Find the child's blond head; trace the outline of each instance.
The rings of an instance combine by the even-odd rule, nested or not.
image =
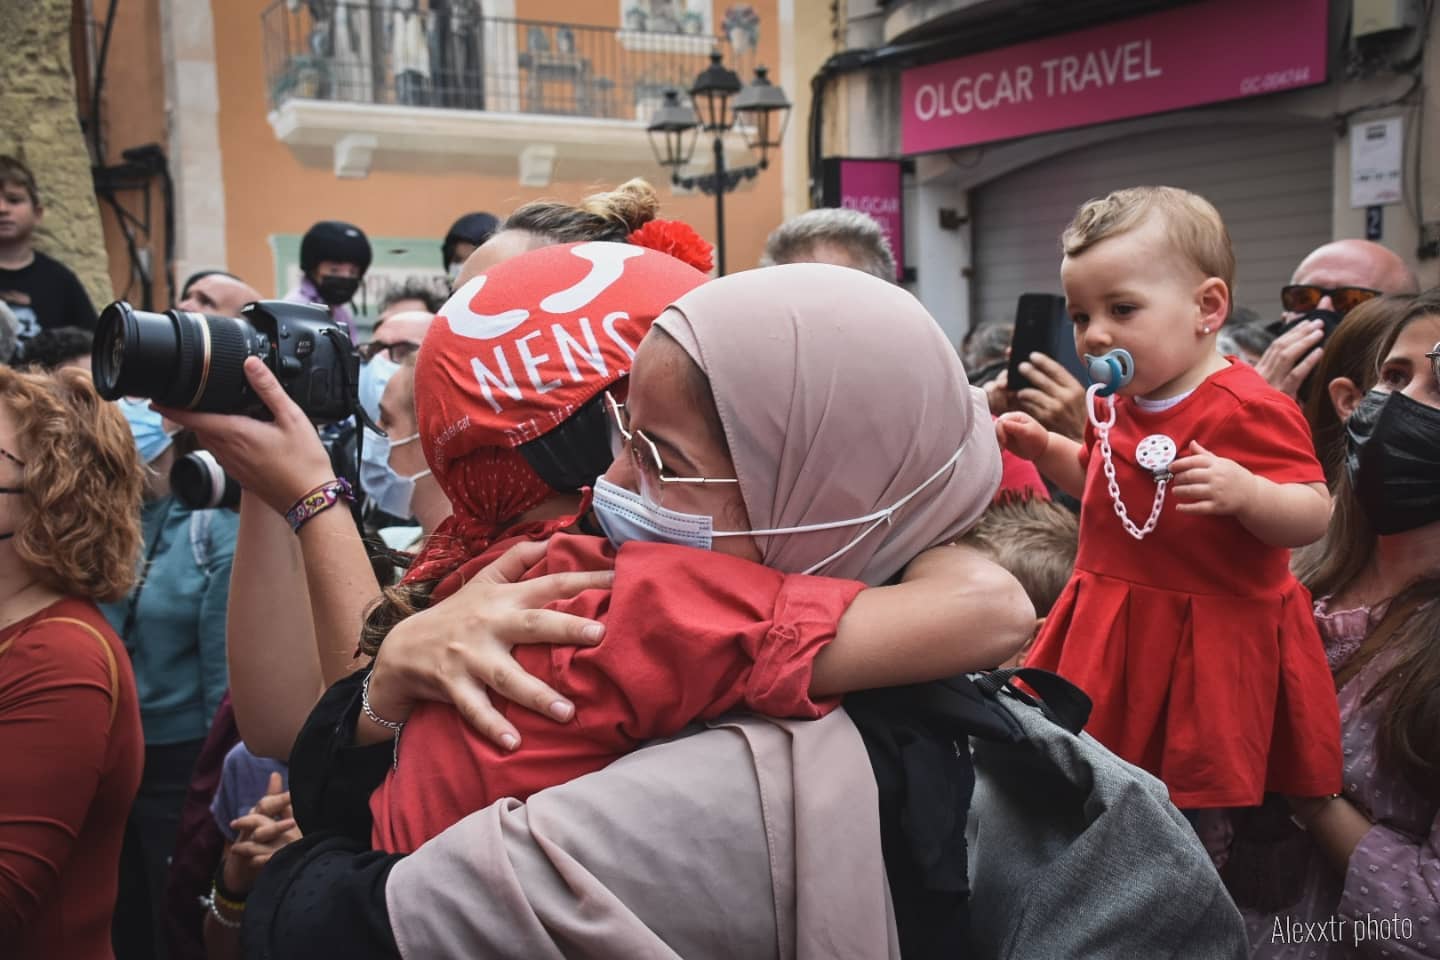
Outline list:
[[[1014,576],[1025,590],[1039,616],[1046,617],[1071,576],[1078,547],[1078,519],[1073,513],[1058,503],[1023,492],[1006,491],[996,498],[962,542],[979,550]]]
[[[1061,236],[1065,257],[1076,257],[1105,239],[1136,229],[1152,216],[1161,216],[1173,250],[1207,276],[1223,280],[1233,300],[1235,257],[1228,232],[1217,209],[1201,196],[1179,188],[1146,186],[1122,189],[1083,204]]]

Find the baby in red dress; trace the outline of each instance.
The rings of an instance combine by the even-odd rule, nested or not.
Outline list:
[[[1293,796],[1323,796],[1341,789],[1338,705],[1307,592],[1289,571],[1290,549],[1314,542],[1324,533],[1331,505],[1306,421],[1293,401],[1270,387],[1249,366],[1217,353],[1215,337],[1229,316],[1234,257],[1226,227],[1214,207],[1198,195],[1166,186],[1126,189],[1083,205],[1063,236],[1062,280],[1079,348],[1097,381],[1086,394],[1090,420],[1084,445],[1050,432],[1025,414],[1006,414],[996,422],[999,442],[1083,502],[1076,570],[1038,637],[1027,664],[1062,673],[1095,700],[1088,731],[1121,757],[1148,770],[1165,782],[1177,807],[1193,809],[1257,805],[1267,790]]]

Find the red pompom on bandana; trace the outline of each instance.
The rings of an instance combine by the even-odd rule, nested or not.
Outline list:
[[[674,257],[632,244],[592,242],[545,247],[502,263],[465,284],[443,305],[423,342],[415,370],[415,402],[418,430],[428,466],[453,507],[453,514],[432,533],[405,577],[406,582],[438,579],[485,550],[520,515],[555,494],[515,448],[550,432],[602,391],[628,374],[635,351],[656,317],[671,303],[708,278]]]
[[[632,244],[659,251],[682,261],[707,274],[713,267],[713,247],[690,226],[682,221],[657,219],[650,221],[630,234],[628,240]]]

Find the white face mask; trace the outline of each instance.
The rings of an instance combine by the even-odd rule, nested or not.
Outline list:
[[[419,440],[419,433],[391,442],[386,436],[366,430],[360,478],[362,489],[379,510],[398,518],[412,517],[412,504],[416,481],[431,474],[429,468],[411,476],[400,476],[389,463],[390,452],[394,449]]]
[[[852,549],[878,528],[889,523],[895,513],[954,466],[964,450],[964,443],[944,465],[916,488],[887,508],[851,519],[792,527],[736,531],[717,531],[713,529],[713,518],[709,515],[683,513],[654,504],[639,494],[599,477],[593,489],[592,509],[607,537],[617,548],[629,541],[659,542],[710,550],[716,537],[766,536],[815,532],[869,524],[858,535],[835,552],[804,570],[804,574],[814,574]]]

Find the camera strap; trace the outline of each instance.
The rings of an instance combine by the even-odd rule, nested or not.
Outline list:
[[[170,501],[159,521],[155,537],[147,549],[146,555],[140,571],[137,583],[131,594],[120,635],[125,649],[133,655],[134,647],[130,639],[138,618],[138,606],[152,566],[162,541],[174,503],[173,498],[166,498]]]

